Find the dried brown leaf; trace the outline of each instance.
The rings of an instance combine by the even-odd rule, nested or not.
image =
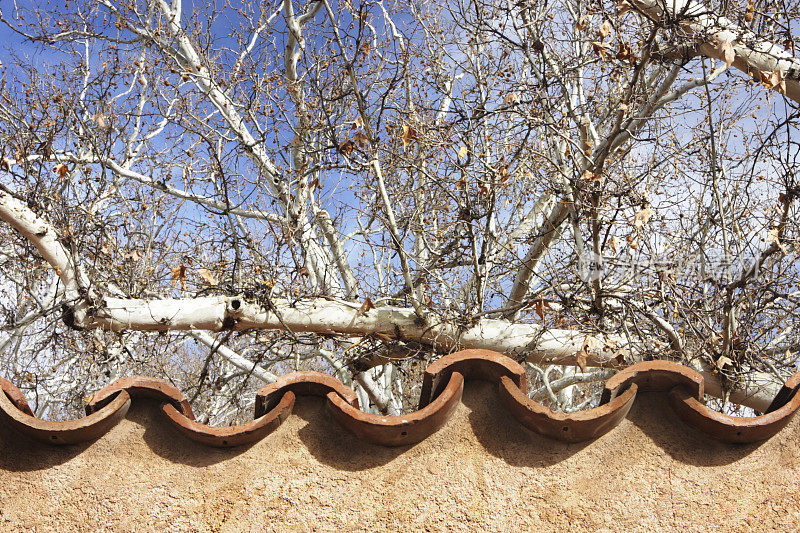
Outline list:
[[[362,315],[366,314],[369,310],[374,309],[375,309],[375,305],[374,304],[369,297],[365,297],[364,301],[359,309],[358,314]]]
[[[546,300],[538,299],[529,303],[527,307],[529,308],[533,308],[534,310],[541,319],[545,319],[545,309],[550,309],[551,307],[549,303]]]
[[[598,31],[598,33],[600,36],[601,41],[605,39],[608,36],[612,29],[610,21],[607,18],[600,27]]]
[[[715,363],[716,367],[721,370],[727,365],[733,365],[733,360],[726,356],[720,356]]]
[[[54,166],[53,171],[58,173],[59,179],[60,180],[64,179],[67,175],[70,172],[68,168],[65,164],[61,163],[55,167]]]
[[[402,127],[402,138],[403,148],[405,149],[410,142],[413,141],[418,140],[417,132],[414,128],[408,125],[404,124]]]
[[[583,172],[581,176],[581,180],[588,183],[601,181],[601,176],[596,174],[588,169]]]
[[[646,208],[636,214],[634,218],[634,225],[637,229],[641,229],[645,224],[648,224],[650,219],[655,213],[651,208]]]
[[[600,56],[603,61],[608,61],[612,58],[611,52],[608,45],[599,41],[592,41],[591,44],[595,53]]]
[[[630,353],[627,349],[623,348],[618,350],[612,355],[612,359],[616,361],[619,364],[624,364],[626,360]]]
[[[760,81],[765,88],[770,89],[777,88],[781,93],[785,93],[786,88],[786,84],[781,71],[759,71],[758,73]]]
[[[575,354],[576,362],[577,366],[580,368],[581,372],[585,372],[587,364],[587,359],[589,355],[585,350],[580,350]]]
[[[733,41],[727,40],[725,41],[720,41],[718,44],[717,51],[721,59],[725,62],[727,67],[729,67],[734,63],[735,59],[735,53],[732,42]]]
[[[619,47],[616,55],[616,59],[623,61],[627,61],[631,63],[635,63],[637,58],[636,54],[634,53],[632,48],[629,44],[625,43],[619,43]]]
[[[618,252],[622,243],[621,239],[617,238],[619,237],[614,236],[609,239],[607,244],[610,249],[611,249],[612,253],[616,255]]]
[[[184,265],[179,265],[179,266],[171,268],[171,282],[174,287],[176,282],[180,281],[182,288],[185,289],[186,287],[186,279],[185,279],[187,267]]]
[[[208,285],[215,286],[219,283],[217,281],[214,277],[210,270],[205,268],[201,268],[196,270],[196,272]]]
[[[509,178],[508,169],[508,165],[504,164],[503,163],[498,170],[498,175],[499,173],[501,183],[505,183],[508,179]]]
[[[354,135],[354,140],[357,144],[363,148],[369,147],[371,143],[370,139],[365,133],[359,132]]]
[[[346,140],[341,143],[338,148],[339,152],[348,157],[351,155],[356,146],[354,142],[350,140]]]

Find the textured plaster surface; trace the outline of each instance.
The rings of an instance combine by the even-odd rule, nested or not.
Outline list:
[[[249,448],[220,450],[193,444],[163,423],[157,404],[136,400],[126,418],[108,434],[90,445],[59,448],[40,445],[0,425],[0,531],[82,531],[103,529],[113,531],[377,531],[526,531],[619,531],[674,530],[697,531],[796,530],[800,525],[800,417],[771,440],[758,446],[724,445],[693,433],[677,419],[661,396],[641,394],[624,423],[600,439],[586,444],[571,445],[545,439],[527,431],[505,413],[489,383],[468,382],[461,405],[443,429],[416,446],[393,449],[366,445],[335,425],[320,398],[299,398],[294,413],[277,431]]]

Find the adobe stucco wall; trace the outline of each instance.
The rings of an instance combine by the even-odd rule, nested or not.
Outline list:
[[[603,437],[589,444],[569,445],[544,439],[523,428],[503,412],[489,383],[469,382],[455,415],[442,430],[414,447],[391,449],[363,444],[338,427],[326,413],[323,399],[299,398],[294,413],[276,432],[247,449],[218,450],[191,443],[162,423],[156,405],[136,400],[126,419],[105,436],[90,445],[59,448],[41,445],[0,426],[0,530],[52,531],[118,530],[309,531],[415,530],[570,531],[679,529],[693,531],[794,530],[800,523],[800,446],[797,439],[799,418],[771,440],[759,446],[729,446],[690,433],[659,396],[640,395],[626,421]]]

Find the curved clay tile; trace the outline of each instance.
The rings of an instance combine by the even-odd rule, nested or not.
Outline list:
[[[500,398],[508,410],[521,424],[535,432],[548,437],[568,442],[580,442],[600,437],[618,425],[627,415],[634,402],[638,387],[632,382],[623,393],[617,396],[608,403],[592,409],[570,413],[556,412],[531,399],[514,383],[508,377],[502,376],[499,386]]]
[[[9,397],[4,388],[0,396],[0,411],[7,422],[22,433],[40,441],[52,444],[75,444],[93,440],[105,434],[120,420],[125,416],[131,404],[131,399],[126,391],[118,391],[112,399],[104,406],[95,412],[85,417],[79,419],[66,421],[49,421],[40,419],[23,412]]]
[[[784,386],[793,392],[782,405],[776,405],[774,401],[770,412],[759,416],[751,417],[736,417],[723,414],[709,408],[698,400],[688,391],[682,387],[673,388],[669,394],[671,405],[680,418],[688,425],[721,441],[733,443],[750,443],[766,440],[773,436],[786,426],[797,411],[800,406],[800,396],[797,392],[800,385],[800,371],[791,376]]]
[[[403,446],[417,443],[434,433],[448,420],[462,396],[464,379],[460,373],[452,371],[447,385],[435,399],[423,408],[407,415],[385,416],[366,413],[352,406],[336,393],[332,392],[326,395],[334,418],[337,422],[360,438],[369,442],[386,446]]]
[[[284,392],[292,392],[298,396],[315,396],[324,397],[331,392],[336,392],[348,403],[357,409],[359,405],[356,393],[350,388],[345,386],[341,381],[330,375],[312,371],[303,371],[289,374],[279,377],[277,381],[262,388],[256,393],[255,410],[255,417],[261,416],[273,408],[282,399]]]
[[[133,398],[146,398],[164,401],[172,404],[185,416],[191,420],[195,418],[190,404],[184,394],[176,387],[164,380],[158,378],[143,376],[132,376],[118,379],[108,385],[92,396],[86,407],[86,413],[90,414],[102,407],[108,399],[119,391],[125,390]]]
[[[171,404],[162,405],[162,411],[173,426],[190,439],[213,447],[230,447],[254,443],[271,433],[280,426],[291,413],[295,399],[294,393],[286,392],[275,407],[263,415],[249,422],[240,425],[216,427],[203,424],[188,418],[181,413]]]

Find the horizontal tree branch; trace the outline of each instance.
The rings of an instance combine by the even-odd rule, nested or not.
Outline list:
[[[715,13],[698,0],[690,0],[671,2],[663,2],[656,0],[631,0],[631,3],[655,20],[660,20],[665,16],[678,21],[689,37],[700,39],[697,50],[700,54],[710,58],[725,60],[719,44],[730,42],[735,55],[732,66],[752,76],[758,76],[759,72],[780,72],[782,78],[785,82],[785,95],[796,102],[800,102],[800,61],[780,46],[759,37],[747,28],[740,27],[732,21]]]
[[[238,330],[287,329],[295,333],[315,333],[325,335],[377,336],[420,343],[442,352],[463,348],[488,349],[527,359],[534,363],[575,364],[575,355],[583,346],[587,334],[578,330],[545,328],[536,324],[514,323],[506,320],[480,319],[471,324],[458,324],[456,320],[430,317],[429,325],[422,324],[413,309],[389,306],[362,311],[359,304],[319,297],[296,301],[275,299],[266,304],[249,301],[240,296],[228,297],[210,297],[161,300],[105,298],[82,326],[99,327],[115,331],[131,330],[150,331],[198,330],[219,331],[230,329]],[[615,338],[609,348],[590,355],[586,363],[591,366],[619,366],[611,355],[625,342]],[[604,338],[594,335],[602,344]]]

